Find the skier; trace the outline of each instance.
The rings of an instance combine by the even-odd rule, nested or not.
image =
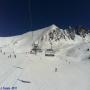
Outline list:
[[[15,59],[16,57],[16,55],[14,54]]]
[[[2,48],[0,51],[2,54]]]
[[[7,57],[10,58],[11,58],[11,54]]]
[[[70,64],[70,60],[68,63]]]
[[[57,70],[59,69],[55,68],[55,72],[57,72]]]
[[[11,53],[9,57],[11,58]]]
[[[3,54],[5,55],[5,51]]]
[[[8,57],[9,59],[9,56]]]

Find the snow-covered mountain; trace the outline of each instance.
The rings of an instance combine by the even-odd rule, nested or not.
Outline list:
[[[41,29],[32,32],[28,32],[24,34],[16,36],[8,37],[0,37],[0,89],[3,90],[6,88],[9,88],[9,90],[90,90],[90,34],[88,33],[83,29],[79,29],[78,32],[74,29],[70,27],[69,28],[64,30],[55,25],[51,25],[51,26]],[[35,54],[31,54],[30,52],[32,49],[34,44],[38,44],[39,48],[43,51],[42,52]],[[47,49],[51,49],[51,46],[54,51],[55,56],[45,56],[45,52]],[[15,87],[14,88],[14,89],[11,88]]]
[[[56,49],[57,49],[57,46],[61,46],[62,43],[64,46],[65,42],[67,44],[74,43],[78,43],[79,41],[79,43],[83,41],[88,41],[89,43],[89,36],[90,36],[88,33],[84,39],[82,36],[78,35],[73,31],[75,30],[73,30],[70,32],[69,33],[70,29],[68,30],[64,29],[66,30],[61,29],[55,25],[51,25],[51,26],[38,30],[32,32],[34,33],[30,32],[28,32],[24,34],[16,36],[10,37],[0,37],[0,47],[3,47],[7,49],[8,48],[12,48],[16,50],[14,51],[18,51],[20,49],[22,50],[23,48],[24,52],[26,48],[26,50],[30,50],[32,48],[32,44],[35,43],[39,43],[37,44],[41,47],[39,48],[47,49],[45,48],[50,48],[50,43],[52,43],[53,48]]]

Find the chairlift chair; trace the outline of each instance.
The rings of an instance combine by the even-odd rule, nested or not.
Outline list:
[[[53,49],[46,49],[45,54],[45,56],[55,56],[55,53]]]
[[[35,50],[33,48],[30,52],[30,54],[36,54]]]
[[[42,52],[42,50],[43,49],[39,48],[38,44],[34,44],[34,48],[38,51],[36,52]]]
[[[38,44],[34,44],[34,46],[32,50],[31,49],[30,54],[36,54],[36,52],[41,52],[43,51],[39,48]]]
[[[42,52],[42,49],[38,48],[37,47],[37,52]]]

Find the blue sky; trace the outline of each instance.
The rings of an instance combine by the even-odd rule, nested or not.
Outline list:
[[[68,25],[75,26],[79,25],[83,25],[89,28],[90,28],[90,1],[88,0],[56,0],[0,0],[0,36],[9,36],[14,35],[21,34],[28,31],[32,30],[37,29],[48,26],[52,24],[55,24],[60,27],[63,28],[67,27]],[[31,15],[32,17],[32,28],[31,25]],[[31,8],[32,14],[30,11]],[[30,3],[31,1],[31,5]]]

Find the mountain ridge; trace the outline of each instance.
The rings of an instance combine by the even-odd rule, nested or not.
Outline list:
[[[35,43],[37,43],[40,47],[40,48],[44,49],[52,47],[51,46],[51,43],[53,47],[56,51],[58,48],[58,46],[62,45],[63,43],[63,45],[72,44],[79,43],[84,41],[85,43],[86,41],[89,42],[90,40],[90,35],[86,33],[84,29],[82,28],[79,36],[75,31],[76,30],[71,27],[68,27],[70,28],[64,30],[59,28],[59,27],[53,24],[52,26],[51,24],[51,26],[36,30],[36,31],[31,32],[31,31],[20,35],[9,37],[0,37],[0,47],[3,47],[8,48],[13,47],[13,48],[18,50],[19,49],[29,50],[34,46],[31,46]]]

